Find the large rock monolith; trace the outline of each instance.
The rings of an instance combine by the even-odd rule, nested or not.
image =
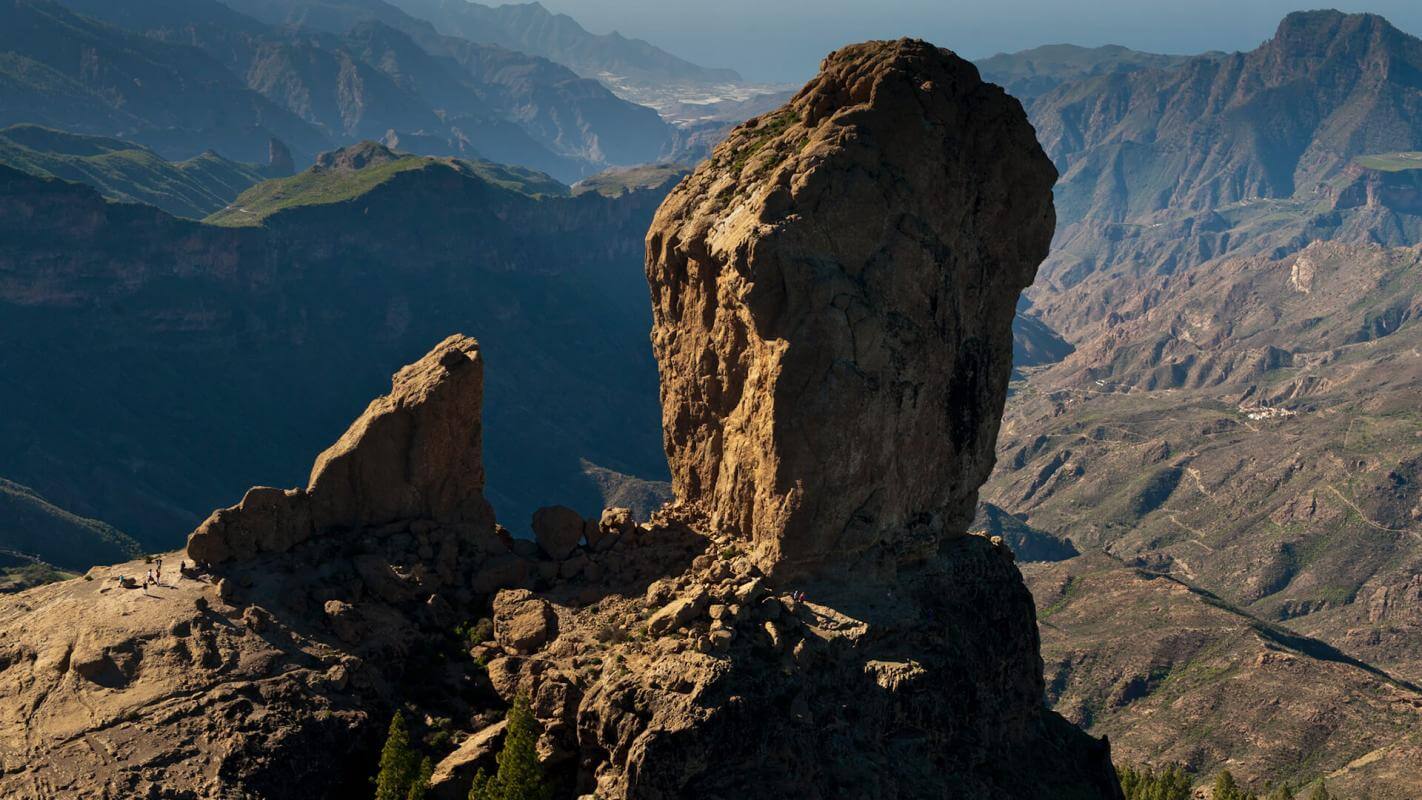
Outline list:
[[[977,490],[989,473],[1011,365],[1011,323],[1018,297],[1047,253],[1054,225],[1051,189],[1057,175],[1016,100],[980,78],[972,65],[923,41],[855,44],[827,57],[820,74],[783,108],[739,127],[661,206],[647,238],[647,268],[654,308],[653,346],[661,371],[665,443],[677,496],[711,525],[751,539],[761,563],[782,573],[859,560],[869,551],[923,552],[945,535],[965,531],[973,515]]]

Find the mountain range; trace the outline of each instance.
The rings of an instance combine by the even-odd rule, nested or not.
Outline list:
[[[618,98],[600,84],[546,59],[439,34],[431,25],[382,2],[304,3],[299,0],[222,4],[209,0],[186,3],[151,0],[120,4],[82,0],[6,0],[0,46],[7,100],[0,123],[38,123],[82,133],[123,137],[148,146],[171,159],[188,159],[209,148],[241,162],[263,160],[271,137],[281,140],[302,163],[319,151],[363,139],[392,137],[405,149],[432,155],[463,155],[534,167],[569,182],[611,165],[650,162],[672,146],[673,130],[653,111]]]
[[[1401,765],[1417,763],[1422,725],[1422,598],[1421,461],[1414,414],[1422,373],[1416,329],[1422,209],[1416,202],[1422,133],[1422,43],[1375,15],[1307,12],[1288,15],[1272,38],[1251,52],[1199,56],[1162,62],[1102,53],[1026,101],[1030,117],[1059,170],[1057,239],[1021,312],[1071,347],[1021,369],[999,440],[998,465],[983,498],[1032,528],[1069,541],[1083,556],[1024,569],[1039,605],[1050,699],[1070,720],[1111,737],[1119,761],[1183,765],[1200,776],[1227,767],[1256,790],[1284,780],[1300,786],[1325,776],[1331,789],[1358,796],[1407,798],[1422,790],[1422,775]]]
[[[779,107],[792,93],[754,94],[732,72],[698,67],[637,40],[594,34],[536,4],[490,7],[456,0],[0,1],[0,125],[0,243],[0,368],[15,379],[0,388],[0,518],[25,520],[0,536],[15,586],[171,544],[251,483],[301,484],[312,455],[403,365],[453,329],[476,335],[487,363],[488,497],[509,529],[522,534],[533,511],[555,499],[594,519],[603,505],[627,505],[643,516],[668,497],[642,259],[652,213],[686,168],[749,116]],[[980,60],[979,72],[1017,95],[1058,172],[1054,247],[1016,310],[1012,389],[974,530],[1010,545],[1036,600],[1048,701],[1071,722],[1110,739],[1117,763],[1185,766],[1200,781],[1227,767],[1253,789],[1319,780],[1349,796],[1402,800],[1421,794],[1422,657],[1422,452],[1416,398],[1422,394],[1422,43],[1374,14],[1294,13],[1251,52],[1165,55],[1059,44]],[[801,120],[761,116],[736,167],[769,163],[757,147]]]
[[[210,151],[186,161],[171,163],[149,149],[124,140],[75,134],[34,125],[16,125],[0,130],[0,163],[42,177],[53,177],[94,186],[108,199],[154,205],[177,216],[199,219],[225,207],[242,191],[270,177],[276,177],[289,168],[289,162],[263,165],[232,162]]]
[[[615,90],[624,86],[656,90],[671,85],[687,84],[712,86],[744,83],[742,78],[735,70],[706,68],[689,62],[639,39],[627,38],[616,32],[599,35],[590,33],[569,15],[552,13],[537,2],[487,6],[465,0],[394,0],[394,4],[416,17],[431,21],[441,33],[546,58],[569,67],[582,76],[603,81]]]
[[[108,202],[87,187],[0,168],[0,298],[7,415],[0,427],[0,474],[36,490],[62,509],[115,524],[148,548],[164,547],[198,523],[206,505],[228,502],[259,474],[296,484],[302,467],[365,390],[378,388],[395,363],[446,327],[478,331],[501,374],[488,383],[487,418],[500,424],[485,445],[501,457],[488,490],[511,529],[520,530],[548,492],[590,511],[600,508],[607,475],[591,476],[588,466],[655,479],[663,471],[639,264],[644,227],[667,185],[620,194],[548,195],[552,180],[466,162],[398,155],[372,142],[333,153],[300,175],[255,186],[206,224],[177,219],[153,207]],[[211,423],[217,418],[243,421],[229,430]]]

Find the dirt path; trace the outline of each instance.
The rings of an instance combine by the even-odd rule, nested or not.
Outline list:
[[[1344,503],[1355,512],[1364,523],[1373,528],[1384,532],[1406,534],[1422,540],[1422,534],[1409,529],[1396,529],[1385,526],[1373,520],[1358,506],[1332,484],[1326,486]]]

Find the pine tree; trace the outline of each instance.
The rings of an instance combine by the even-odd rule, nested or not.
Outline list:
[[[1321,778],[1318,785],[1309,796],[1309,800],[1333,800],[1333,797],[1327,788],[1324,781]]]
[[[1232,774],[1227,770],[1223,770],[1216,778],[1213,788],[1212,800],[1258,800],[1256,796],[1239,786]]]
[[[420,767],[417,754],[412,747],[409,734],[403,715],[397,711],[392,718],[385,743],[381,753],[379,772],[376,779],[375,800],[407,800],[407,796],[418,775]]]
[[[1295,800],[1295,795],[1291,788],[1286,783],[1273,790],[1269,795],[1267,800]]]
[[[425,757],[421,762],[419,768],[406,796],[406,800],[426,800],[430,781],[433,771],[433,765],[430,757]]]
[[[1149,768],[1139,769],[1127,766],[1117,769],[1124,796],[1128,800],[1190,800],[1191,779],[1180,766],[1171,766],[1157,773]]]
[[[481,770],[477,773],[469,796],[470,800],[552,800],[552,786],[546,782],[536,749],[538,730],[526,698],[518,696],[508,712],[504,744],[496,760],[498,767],[496,774],[490,777]]]

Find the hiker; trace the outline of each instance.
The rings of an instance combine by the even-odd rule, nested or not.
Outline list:
[[[160,558],[156,560],[155,582],[154,580],[155,585],[161,586],[161,577],[162,559]]]

